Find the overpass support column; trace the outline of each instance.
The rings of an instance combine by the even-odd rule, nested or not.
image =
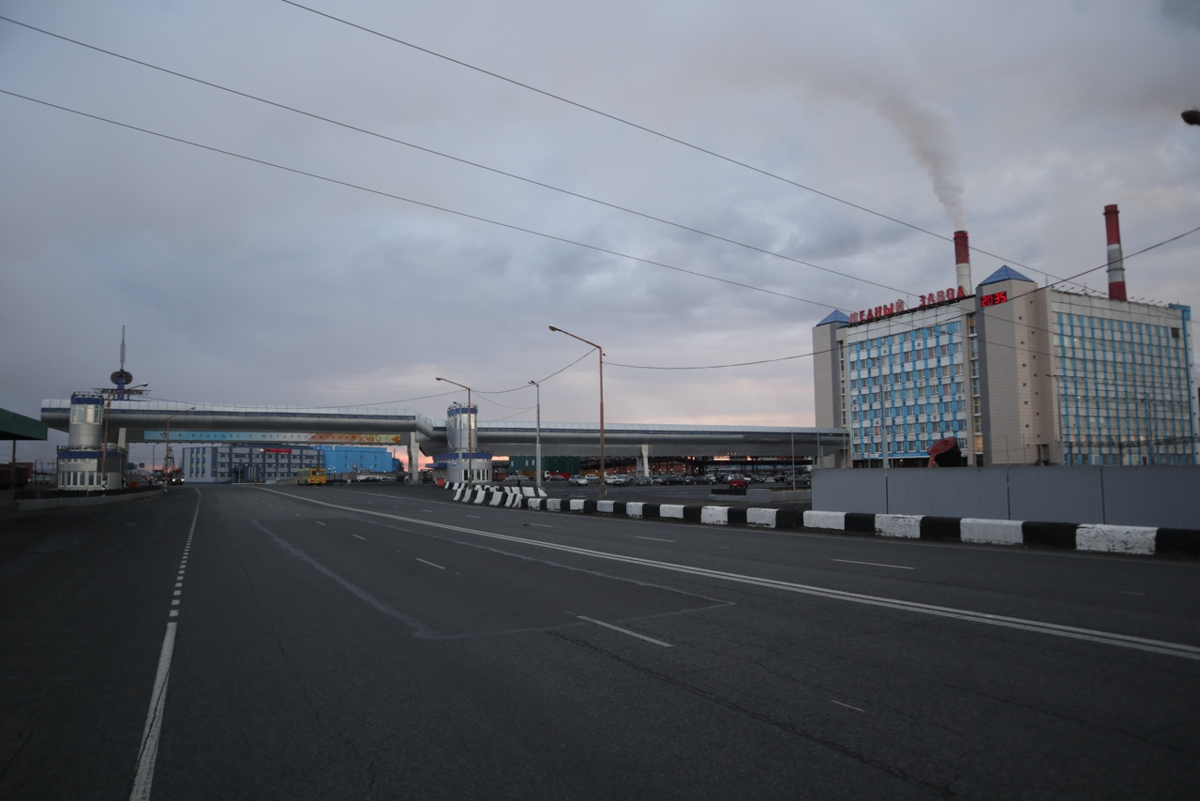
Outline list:
[[[419,484],[419,457],[420,453],[419,442],[419,436],[416,431],[412,431],[407,450],[408,454],[408,465],[407,463],[408,476],[407,483]]]
[[[640,474],[643,476],[649,476],[649,463],[648,459],[649,453],[649,444],[641,444],[641,467]]]

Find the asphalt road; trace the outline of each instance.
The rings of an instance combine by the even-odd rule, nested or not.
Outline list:
[[[650,522],[465,506],[431,487],[379,486],[206,486],[88,511],[51,511],[0,520],[0,799],[721,798],[1197,798],[1200,790],[1200,564]]]

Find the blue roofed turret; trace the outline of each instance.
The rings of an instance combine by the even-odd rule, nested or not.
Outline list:
[[[818,326],[834,323],[846,325],[850,324],[850,319],[847,314],[839,310],[835,309],[828,314],[825,318],[820,321],[817,325]]]
[[[1008,266],[1004,265],[979,284],[979,286],[1001,282],[1007,280],[1013,280],[1036,283],[1019,272]]]

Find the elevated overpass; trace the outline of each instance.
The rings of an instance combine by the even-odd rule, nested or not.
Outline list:
[[[217,441],[246,442],[250,433],[274,434],[273,441],[315,442],[314,435],[326,436],[330,442],[351,442],[356,434],[361,442],[407,447],[410,465],[419,463],[419,453],[430,457],[450,450],[445,424],[408,409],[380,407],[316,407],[172,402],[145,400],[112,400],[109,410],[108,440],[112,442],[167,442],[178,443],[214,440],[214,432],[221,435]],[[657,424],[605,423],[606,450],[610,455],[665,456],[714,456],[718,455],[815,457],[843,454],[848,447],[848,435],[843,429]],[[599,423],[540,423],[541,450],[544,456],[591,456],[599,454]],[[538,436],[536,424],[522,421],[477,422],[476,448],[506,455],[533,455]],[[68,431],[71,399],[45,399],[41,405],[41,420],[51,429]]]

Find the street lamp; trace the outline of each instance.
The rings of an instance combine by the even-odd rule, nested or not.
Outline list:
[[[597,349],[599,356],[599,418],[600,440],[600,484],[599,499],[606,499],[605,450],[604,409],[603,380],[603,351],[601,346],[569,332],[551,325],[549,331],[562,333]]]
[[[535,386],[536,392],[536,431],[535,458],[536,486],[538,490],[542,489],[543,476],[542,473],[542,457],[540,439],[540,383],[531,379],[528,383]]]
[[[471,388],[467,386],[443,377],[436,377],[437,381],[449,383],[467,390],[468,394],[467,415],[468,439],[468,487],[473,489],[473,431],[472,418],[473,408],[471,400]]]

